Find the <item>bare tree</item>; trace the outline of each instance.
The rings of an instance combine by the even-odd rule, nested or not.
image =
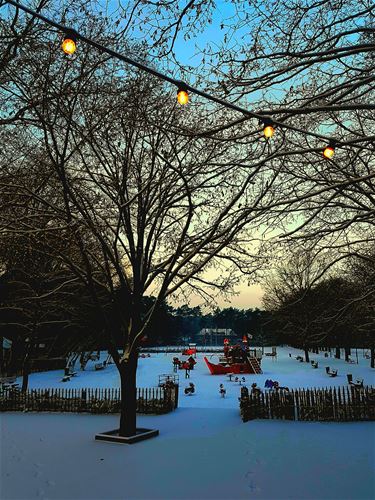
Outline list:
[[[160,84],[142,75],[127,73],[127,80],[117,64],[99,65],[95,59],[91,65],[84,54],[61,74],[61,62],[56,62],[52,47],[47,47],[45,57],[36,56],[32,61],[33,71],[54,81],[54,93],[47,99],[39,99],[40,87],[31,84],[33,74],[27,73],[25,79],[17,78],[17,86],[25,101],[42,102],[31,110],[32,120],[24,122],[19,144],[26,139],[32,140],[33,152],[23,149],[16,162],[12,154],[14,143],[5,147],[2,163],[7,176],[4,180],[4,189],[12,188],[23,201],[29,199],[21,221],[6,220],[5,232],[33,231],[46,241],[44,247],[79,279],[91,293],[93,302],[102,311],[101,327],[107,338],[107,345],[120,372],[122,393],[121,435],[134,435],[136,423],[136,374],[138,345],[159,304],[168,297],[180,293],[198,293],[206,298],[217,292],[227,294],[243,275],[253,276],[262,261],[257,252],[269,203],[277,197],[275,189],[277,175],[267,169],[262,155],[254,161],[254,150],[243,151],[241,144],[194,136],[193,130],[208,119],[203,115],[193,115],[172,103]],[[41,189],[39,183],[28,182],[28,177],[18,175],[21,164],[28,164],[31,179],[37,179],[42,160],[48,179],[48,189]],[[104,311],[97,290],[108,291],[113,305],[112,317]],[[156,297],[149,310],[142,314],[143,298],[150,293]],[[268,144],[254,145],[261,152]],[[185,133],[189,120],[189,134]]]
[[[265,293],[263,297],[263,303],[267,311],[272,312],[279,328],[283,331],[285,335],[292,343],[301,347],[305,353],[305,361],[309,361],[309,350],[312,346],[322,344],[327,334],[317,320],[322,317],[321,304],[315,300],[313,291],[315,286],[322,281],[326,271],[326,264],[324,258],[318,256],[311,250],[300,250],[293,253],[291,252],[285,256],[288,261],[279,265],[274,274],[269,276],[265,286]]]
[[[58,55],[56,35],[46,30],[36,53],[30,40],[24,48],[28,57],[13,58],[8,65],[3,95],[12,97],[12,110],[24,109],[14,141],[8,144],[12,129],[5,122],[1,137],[4,144],[2,166],[8,174],[3,186],[13,186],[22,197],[38,202],[38,218],[31,209],[23,215],[21,231],[32,230],[48,236],[48,249],[86,286],[101,313],[101,327],[121,376],[122,400],[120,435],[134,435],[136,427],[135,402],[137,347],[159,304],[168,297],[193,291],[207,298],[214,292],[229,293],[243,275],[252,277],[265,260],[259,250],[264,237],[286,235],[292,238],[291,223],[297,225],[299,234],[318,223],[319,228],[308,233],[321,236],[321,221],[330,218],[332,238],[346,217],[358,223],[358,217],[341,200],[353,200],[352,190],[362,190],[354,202],[356,211],[364,196],[372,203],[368,190],[373,178],[371,137],[366,124],[374,125],[367,113],[374,108],[363,96],[373,92],[372,70],[373,28],[364,27],[374,8],[364,2],[350,2],[351,11],[341,1],[323,26],[321,21],[334,4],[328,0],[319,3],[296,4],[282,14],[274,1],[263,11],[255,1],[243,22],[241,2],[232,1],[236,15],[231,25],[223,24],[228,35],[242,29],[255,38],[239,46],[231,36],[216,53],[206,49],[202,56],[211,60],[206,69],[215,75],[210,89],[234,100],[251,97],[253,109],[275,121],[277,134],[272,143],[261,137],[261,126],[245,117],[239,119],[228,111],[207,106],[205,113],[198,98],[190,109],[178,109],[163,85],[133,71],[84,46],[73,61]],[[130,34],[136,20],[150,31],[154,21],[145,22],[144,12],[157,12],[155,37],[165,54],[172,53],[176,37],[190,29],[190,22],[198,20],[197,29],[205,27],[215,2],[136,2],[128,12],[128,21],[120,20],[124,5],[119,5],[118,22],[111,23],[80,2],[63,13],[86,35],[119,48],[121,34]],[[322,140],[333,135],[344,153],[336,172],[328,171],[322,156]],[[15,175],[23,163],[35,174],[43,161],[50,190],[42,190]],[[97,290],[111,294],[113,318],[102,309]],[[157,298],[148,311],[142,312],[142,299],[149,293]],[[20,231],[19,227],[6,220],[6,231]],[[357,170],[347,174],[354,156]],[[19,154],[14,157],[14,144],[18,145]],[[58,11],[58,4],[50,4],[54,11]],[[127,50],[144,54],[139,48]],[[339,219],[332,218],[332,208]]]
[[[363,339],[363,345],[370,349],[371,354],[370,359],[370,366],[375,369],[375,356],[374,313],[375,283],[375,262],[373,249],[370,246],[357,255],[353,256],[348,260],[347,269],[348,275],[356,287],[357,292],[354,299],[359,305],[361,314],[358,323],[358,327]]]

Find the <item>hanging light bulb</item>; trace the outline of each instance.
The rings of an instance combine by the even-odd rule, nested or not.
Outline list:
[[[263,130],[264,134],[267,139],[272,137],[273,136],[275,131],[274,127],[271,126],[273,125],[266,125]]]
[[[323,153],[324,157],[328,159],[332,159],[335,153],[335,148],[333,143],[331,141],[325,148],[323,151]]]
[[[61,47],[64,53],[68,55],[72,55],[75,53],[77,46],[75,33],[67,33],[64,37]]]
[[[275,129],[273,122],[269,119],[264,119],[263,122],[263,130],[264,136],[268,139],[269,139],[274,135]]]
[[[187,104],[189,100],[189,96],[186,88],[184,85],[180,85],[177,92],[177,97],[178,103],[182,105],[186,105]]]

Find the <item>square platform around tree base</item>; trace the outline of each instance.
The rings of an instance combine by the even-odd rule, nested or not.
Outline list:
[[[131,444],[154,437],[159,436],[159,430],[154,430],[143,428],[136,428],[136,435],[125,437],[118,435],[119,429],[114,430],[101,433],[95,435],[95,440],[98,440],[123,444]]]

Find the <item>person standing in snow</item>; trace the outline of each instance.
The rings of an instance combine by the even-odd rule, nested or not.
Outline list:
[[[226,394],[226,390],[223,385],[224,384],[220,384],[219,388],[219,392],[222,398],[224,398]]]

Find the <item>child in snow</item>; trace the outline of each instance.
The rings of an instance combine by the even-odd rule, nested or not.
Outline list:
[[[223,385],[224,384],[220,384],[219,388],[219,392],[222,398],[224,398],[226,394],[226,390]]]

